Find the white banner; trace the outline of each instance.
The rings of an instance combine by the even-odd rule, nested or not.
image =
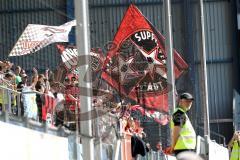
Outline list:
[[[19,56],[26,55],[32,53],[33,53],[48,45],[52,43],[59,42],[68,42],[68,35],[71,30],[72,26],[76,26],[76,19],[72,21],[68,22],[60,26],[52,26],[33,24],[28,24],[24,31],[13,48],[9,55],[10,56]]]
[[[24,87],[22,91],[23,95],[22,93],[22,100],[24,108],[24,117],[31,118],[37,120],[38,112],[38,110],[36,100],[36,93],[34,93],[32,89],[29,87]],[[33,92],[31,93],[23,93],[25,92]]]

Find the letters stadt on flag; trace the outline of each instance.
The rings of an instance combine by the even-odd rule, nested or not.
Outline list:
[[[106,59],[104,63],[104,71],[101,76],[105,80],[123,96],[131,99],[148,109],[160,111],[164,113],[168,113],[168,100],[167,93],[170,86],[167,82],[166,54],[164,44],[165,39],[141,13],[136,6],[130,5],[123,18],[113,41],[113,47],[108,51]],[[174,50],[175,66],[174,64],[175,78],[178,78],[188,66],[184,60],[181,57],[178,52]]]
[[[60,26],[52,26],[33,24],[28,24],[24,31],[16,43],[9,55],[10,56],[20,56],[30,54],[35,52],[48,45],[52,43],[59,42],[68,42],[68,35],[71,30],[72,26],[76,26],[76,19],[72,21],[68,22]]]

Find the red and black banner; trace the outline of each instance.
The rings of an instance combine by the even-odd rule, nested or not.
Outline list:
[[[167,82],[167,73],[166,62],[167,56],[165,50],[164,43],[165,39],[141,13],[136,6],[131,5],[127,10],[116,34],[113,41],[114,47],[108,51],[106,59],[104,63],[104,71],[102,74],[102,78],[106,81],[122,95],[135,101],[139,104],[147,108],[164,112],[168,112],[168,98],[167,94],[170,86]],[[174,54],[175,64],[174,68],[175,74],[175,78],[178,78],[188,66],[175,49]]]
[[[65,69],[67,73],[66,77],[70,78],[73,76],[78,77],[78,70],[80,65],[87,65],[85,64],[78,64],[78,59],[82,57],[80,56],[78,56],[78,52],[76,48],[76,46],[66,45],[62,44],[58,44],[57,47],[59,52],[61,56],[62,61]],[[93,75],[93,79],[97,74],[98,72],[102,70],[103,63],[105,59],[101,49],[97,48],[92,48],[90,52],[91,68],[92,73]]]

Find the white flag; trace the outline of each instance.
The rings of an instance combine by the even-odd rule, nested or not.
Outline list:
[[[68,35],[71,30],[72,26],[76,26],[76,20],[74,20],[59,26],[50,26],[44,25],[30,24],[27,26],[15,45],[9,55],[10,56],[19,56],[26,55],[32,53],[33,53],[48,45],[52,43],[59,42],[68,42]]]

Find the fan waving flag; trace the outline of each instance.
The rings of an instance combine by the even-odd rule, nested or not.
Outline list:
[[[104,63],[104,71],[102,74],[102,78],[106,81],[122,95],[135,101],[146,108],[153,110],[157,110],[166,113],[168,112],[168,98],[167,94],[170,86],[167,82],[166,54],[164,44],[165,39],[141,13],[136,6],[130,5],[123,18],[113,41],[115,47],[108,51],[106,59]],[[174,66],[175,78],[177,78],[189,67],[176,50],[174,50],[175,65]]]
[[[52,43],[59,42],[68,42],[68,35],[71,30],[72,26],[76,26],[76,19],[72,21],[68,22],[60,26],[52,26],[33,24],[28,24],[24,31],[16,43],[9,55],[10,56],[20,56],[30,54],[35,52],[48,45]]]

